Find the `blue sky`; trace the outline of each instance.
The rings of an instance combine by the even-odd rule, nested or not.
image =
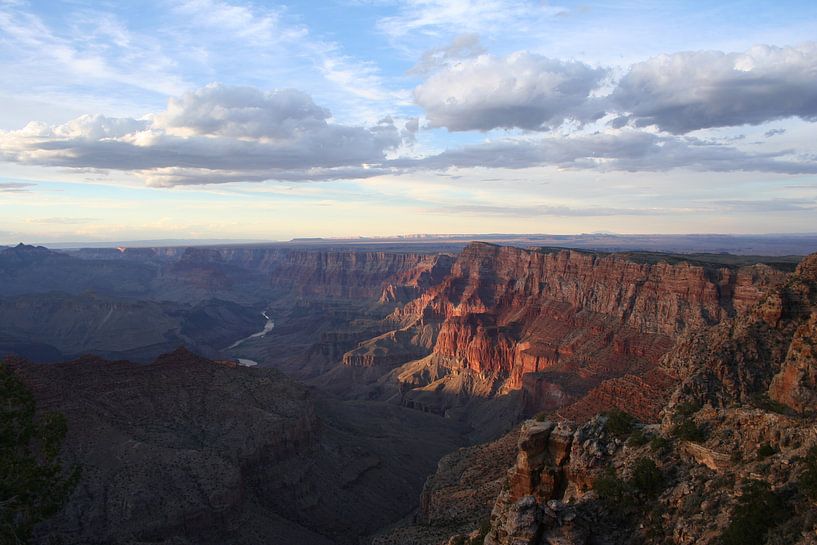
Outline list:
[[[298,236],[342,236],[426,233],[533,232],[564,233],[817,232],[817,42],[817,2],[544,2],[536,0],[335,0],[287,3],[202,0],[170,2],[33,2],[0,0],[0,223],[0,242],[177,238],[287,239]]]

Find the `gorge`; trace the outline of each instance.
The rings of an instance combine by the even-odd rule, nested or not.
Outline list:
[[[587,463],[587,452],[563,453],[593,440],[615,461],[622,451],[605,430],[605,414],[622,410],[652,434],[670,429],[672,412],[686,401],[719,410],[733,402],[752,403],[758,382],[745,383],[749,353],[719,367],[709,361],[722,341],[707,338],[757,319],[784,330],[804,355],[812,334],[798,325],[812,305],[773,295],[781,290],[807,297],[811,258],[792,272],[798,260],[630,252],[620,254],[551,248],[520,248],[473,241],[461,251],[374,251],[369,248],[249,247],[101,249],[60,252],[22,246],[0,250],[0,320],[7,367],[31,389],[41,409],[63,412],[69,422],[63,461],[83,467],[82,479],[63,510],[37,529],[42,543],[57,535],[71,543],[222,543],[229,537],[231,543],[440,543],[481,530],[493,508],[485,543],[510,543],[507,517],[527,501],[531,543],[545,543],[544,507],[551,499],[596,509],[591,488],[600,471],[577,466],[558,477],[550,468]],[[800,411],[812,406],[814,363],[812,355],[785,358],[779,350],[769,357],[779,366],[752,373],[774,401]],[[526,459],[540,458],[541,448],[562,451],[505,479],[517,455],[517,440]],[[539,487],[566,480],[578,487],[569,494]],[[592,543],[583,528],[561,543]],[[677,446],[697,456],[716,456],[694,446]],[[755,338],[756,325],[742,334]]]

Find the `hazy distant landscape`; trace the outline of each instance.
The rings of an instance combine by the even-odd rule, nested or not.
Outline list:
[[[0,311],[0,545],[815,545],[817,534],[817,3],[797,0],[775,2],[460,0],[295,1],[203,0],[124,2],[0,0]]]

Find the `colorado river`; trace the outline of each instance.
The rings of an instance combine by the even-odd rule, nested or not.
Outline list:
[[[265,324],[263,329],[249,336],[239,340],[234,343],[227,348],[229,350],[237,347],[244,342],[250,339],[255,338],[262,337],[268,334],[274,327],[274,320],[270,319],[266,311],[261,312],[261,313],[267,321]],[[252,361],[251,359],[246,361]]]

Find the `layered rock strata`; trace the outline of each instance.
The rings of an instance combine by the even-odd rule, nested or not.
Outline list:
[[[527,250],[473,242],[453,262],[450,274],[410,302],[396,309],[389,319],[398,327],[393,333],[369,341],[344,356],[345,365],[380,365],[387,371],[402,359],[415,355],[415,360],[393,370],[386,381],[396,382],[404,404],[443,414],[467,400],[491,398],[521,391],[522,414],[557,411],[572,418],[588,418],[600,409],[621,406],[644,420],[655,421],[673,379],[658,364],[682,333],[711,326],[747,311],[760,297],[765,288],[781,283],[784,273],[763,265],[733,268],[662,262],[637,262],[630,258],[566,250]]]

